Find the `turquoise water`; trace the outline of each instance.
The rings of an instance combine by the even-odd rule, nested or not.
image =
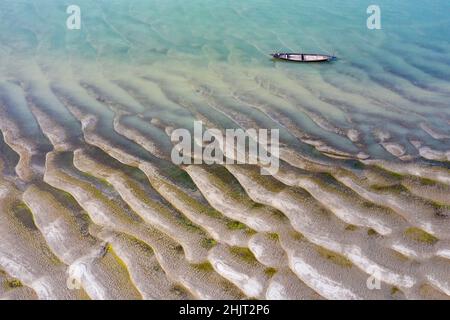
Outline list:
[[[373,157],[393,157],[379,142],[394,143],[404,148],[404,154],[416,158],[420,150],[412,142],[418,142],[438,153],[434,158],[441,160],[450,148],[450,18],[450,3],[445,0],[419,1],[376,1],[381,9],[382,30],[369,30],[366,26],[367,8],[373,1],[354,0],[340,1],[202,1],[111,1],[7,0],[0,3],[0,73],[3,90],[8,90],[6,83],[19,84],[45,101],[43,105],[64,120],[70,116],[52,96],[56,84],[64,92],[93,86],[97,92],[114,101],[126,112],[157,118],[174,127],[190,127],[197,112],[223,127],[244,126],[278,127],[284,130],[281,137],[294,148],[312,144],[310,140],[319,141],[343,153],[353,155],[363,153]],[[335,54],[339,59],[331,64],[311,65],[274,62],[267,55],[276,51],[299,51]],[[66,9],[71,3],[81,7],[81,30],[66,30]],[[114,115],[98,106],[99,115],[108,119]],[[145,95],[145,100],[129,93],[138,91]],[[388,136],[381,142],[379,132]]]

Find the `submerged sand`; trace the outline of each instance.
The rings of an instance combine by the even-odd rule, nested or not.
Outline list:
[[[450,171],[445,162],[427,162],[419,147],[414,155],[390,140],[391,135],[375,132],[380,146],[397,158],[378,157],[369,153],[370,148],[356,129],[347,132],[310,113],[304,113],[323,131],[322,138],[279,112],[293,108],[298,94],[287,96],[264,86],[227,96],[192,85],[169,86],[166,79],[186,82],[156,68],[153,72],[124,80],[92,80],[38,83],[3,84],[0,127],[2,134],[1,223],[0,269],[9,286],[0,293],[4,298],[111,299],[203,299],[239,298],[278,299],[412,299],[447,298],[450,294],[450,219]],[[170,160],[172,144],[168,135],[175,127],[188,126],[190,120],[202,120],[207,127],[228,128],[214,116],[218,115],[243,128],[267,128],[268,122],[282,129],[279,172],[264,177],[257,165],[198,165],[174,166]],[[330,133],[341,137],[354,147],[343,150],[339,140],[330,139]],[[372,290],[366,285],[371,276],[381,281],[379,289]],[[14,101],[21,104],[17,112],[10,112]],[[433,134],[433,138],[446,140],[445,136]],[[429,133],[435,133],[429,127],[421,126]]]
[[[48,8],[50,25],[38,18],[35,26],[26,14],[48,16],[41,7],[14,2],[17,7],[9,19],[26,20],[13,39],[2,33],[0,56],[0,293],[2,299],[446,299],[450,296],[450,130],[448,42],[408,38],[401,28],[365,37],[353,29],[346,39],[339,37],[344,29],[337,25],[320,41],[342,48],[337,63],[312,67],[270,62],[267,50],[301,43],[289,31],[290,25],[322,16],[337,19],[324,2],[315,9],[299,7],[304,20],[277,5],[281,33],[275,33],[264,12],[271,12],[269,2],[251,11],[250,2],[230,1],[230,8],[208,9],[204,19],[192,19],[191,3],[177,3],[184,11],[171,10],[170,3],[147,8],[149,2],[116,1],[104,15],[102,4],[86,4],[93,15],[81,33],[59,33],[59,8]],[[174,165],[169,158],[173,146],[169,134],[176,128],[192,129],[195,120],[201,120],[208,129],[280,129],[280,170],[264,177],[258,165]],[[316,30],[312,27],[301,34],[312,34],[301,42],[312,42]],[[255,22],[242,29],[241,21]],[[207,29],[198,22],[211,22]]]

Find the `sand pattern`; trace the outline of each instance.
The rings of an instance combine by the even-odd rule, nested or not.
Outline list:
[[[448,2],[438,0],[436,6],[411,8],[398,4],[387,7],[384,30],[375,34],[363,29],[365,16],[347,14],[359,8],[356,0],[339,9],[327,6],[327,1],[299,2],[290,11],[269,1],[257,1],[189,4],[185,2],[117,1],[79,1],[83,9],[83,27],[78,33],[64,29],[65,7],[57,1],[2,1],[0,27],[0,37],[0,299],[449,299],[450,291],[450,68],[448,36],[432,32],[449,23],[439,5],[449,8]],[[262,176],[258,165],[174,165],[171,160],[172,143],[169,134],[176,128],[192,129],[195,120],[203,121],[206,128],[280,129],[280,171]],[[331,64],[311,66],[272,62],[267,55],[273,50],[297,48],[299,42],[307,50],[338,49],[341,59]],[[290,25],[302,27],[304,35],[289,33]],[[406,16],[423,15],[409,26]],[[394,19],[396,13],[407,11],[405,18]],[[379,280],[379,289],[367,284]],[[346,38],[339,33],[350,28]],[[401,24],[393,31],[394,20]],[[413,37],[407,28],[418,31]],[[278,19],[268,19],[267,11]],[[362,28],[348,27],[360,23]]]

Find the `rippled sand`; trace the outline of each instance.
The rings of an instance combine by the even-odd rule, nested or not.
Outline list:
[[[402,27],[389,32],[389,19],[384,32],[364,38],[366,30],[352,30],[343,47],[332,34],[358,21],[355,16],[325,31],[321,41],[313,21],[346,18],[345,11],[358,8],[355,1],[338,16],[320,0],[314,9],[301,4],[291,12],[269,3],[190,5],[172,1],[158,7],[144,2],[113,1],[110,5],[84,3],[85,26],[79,34],[58,29],[58,18],[65,18],[63,5],[46,4],[42,7],[8,1],[0,6],[10,9],[9,22],[15,19],[19,27],[10,35],[1,30],[0,99],[0,299],[448,299],[450,295],[450,68],[449,42],[425,37],[438,27],[419,21],[415,28],[423,33],[413,38]],[[169,134],[175,128],[192,128],[194,120],[201,120],[208,128],[280,129],[280,171],[264,177],[257,165],[173,165],[169,157],[173,146]],[[312,23],[305,44],[340,49],[341,60],[329,65],[303,66],[270,62],[265,55],[272,48],[288,48],[299,41],[294,35],[274,28],[296,22],[295,12]],[[266,9],[285,19],[271,23],[264,18]],[[367,283],[376,278],[380,281],[379,289],[369,289]],[[240,20],[246,18],[250,26],[237,32]],[[438,14],[428,7],[424,16]],[[403,10],[401,6],[390,9],[390,14]],[[48,13],[48,25],[43,16],[44,8]],[[185,28],[170,22],[184,23]]]

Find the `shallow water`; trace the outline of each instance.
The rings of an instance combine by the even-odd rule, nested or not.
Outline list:
[[[372,1],[292,1],[286,4],[271,0],[231,1],[74,0],[81,9],[81,30],[67,30],[67,0],[3,0],[0,4],[0,169],[0,202],[2,226],[0,252],[0,269],[30,287],[40,298],[122,298],[126,297],[209,298],[347,298],[391,299],[446,298],[450,295],[449,273],[450,161],[450,4],[447,0],[376,1],[381,9],[382,30],[368,30],[366,9]],[[168,134],[177,127],[192,130],[194,121],[201,120],[209,127],[281,129],[281,171],[268,177],[260,176],[257,166],[174,166],[169,157],[173,145]],[[279,51],[297,51],[337,55],[337,61],[321,64],[298,64],[273,61],[268,54]],[[14,214],[14,204],[24,199],[38,225],[32,237]],[[74,207],[85,212],[92,249],[85,248],[86,235],[75,223],[55,224],[69,219]],[[65,269],[78,269],[85,264],[81,276],[82,292],[75,294],[64,287]],[[365,280],[376,270],[383,284],[379,291],[368,290]],[[67,256],[61,248],[73,244],[82,249]],[[56,275],[55,279],[41,285],[35,280]],[[107,276],[96,274],[105,263]],[[34,240],[45,249],[35,251]],[[57,269],[49,260],[58,260]]]
[[[450,118],[449,102],[449,20],[447,16],[449,5],[446,1],[395,3],[380,0],[382,30],[369,30],[366,26],[368,1],[347,1],[345,5],[326,1],[299,1],[285,5],[272,1],[231,1],[214,3],[210,1],[95,1],[77,1],[82,11],[81,30],[66,30],[65,1],[44,1],[3,1],[1,5],[1,56],[2,80],[27,82],[32,76],[37,81],[57,82],[63,85],[66,77],[78,81],[98,81],[102,93],[111,93],[114,100],[121,99],[125,110],[133,113],[145,110],[153,117],[159,116],[175,126],[190,127],[183,110],[178,111],[172,100],[181,97],[199,108],[198,103],[183,92],[194,94],[197,87],[205,87],[216,99],[232,94],[243,94],[260,89],[262,80],[266,94],[283,93],[292,97],[296,103],[289,102],[282,112],[306,132],[344,151],[364,151],[375,157],[387,156],[371,147],[374,130],[386,131],[411,154],[417,155],[408,140],[416,139],[435,149],[449,150],[448,142],[437,141],[418,126],[423,123],[445,135],[450,133],[448,122]],[[166,88],[178,96],[165,103],[161,94],[153,95],[143,87],[152,98],[148,103],[139,104],[107,81],[118,80],[127,83],[128,78],[147,76],[161,86],[186,86],[182,88]],[[267,57],[273,51],[302,51],[335,54],[340,59],[332,64],[308,65],[274,62]],[[337,129],[358,131],[364,147],[356,146],[346,138],[324,130],[310,115],[316,115]],[[244,108],[239,102],[235,102],[236,108]]]

